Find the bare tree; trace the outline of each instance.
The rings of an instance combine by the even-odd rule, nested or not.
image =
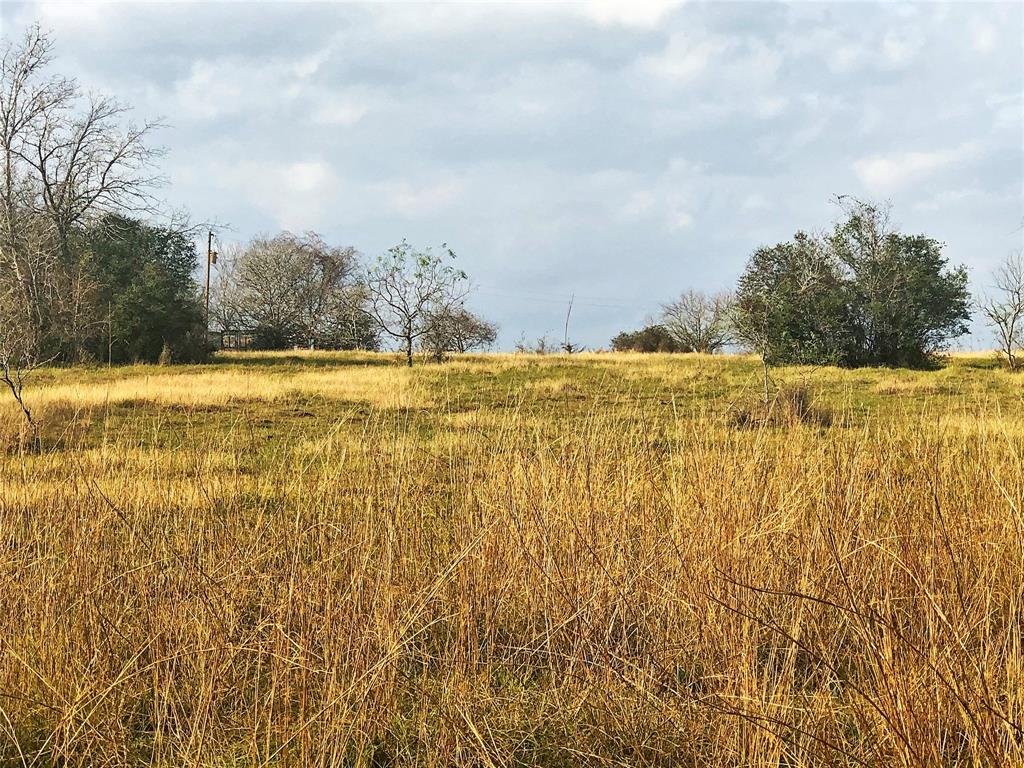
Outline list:
[[[31,155],[26,158],[37,175],[44,208],[56,227],[64,255],[68,255],[72,231],[84,218],[110,212],[151,212],[153,201],[149,191],[163,180],[147,171],[163,150],[147,147],[146,138],[158,124],[122,125],[130,109],[109,97],[90,96],[85,110],[79,115],[68,110],[53,110],[42,115],[38,129],[30,140]]]
[[[442,244],[442,253],[438,255],[428,248],[419,252],[404,240],[390,249],[368,270],[365,282],[368,291],[370,312],[381,331],[398,342],[405,353],[407,366],[413,365],[413,351],[417,341],[429,331],[431,318],[455,313],[469,292],[466,274],[451,264],[456,255],[446,244]]]
[[[984,297],[979,304],[979,308],[994,331],[998,342],[999,353],[1004,356],[1010,370],[1017,370],[1021,364],[1018,356],[1024,346],[1024,251],[1019,250],[1008,256],[996,270],[993,277],[992,293]]]
[[[46,74],[52,55],[52,41],[34,26],[18,42],[4,42],[0,57],[0,204],[0,280],[11,285],[20,296],[19,308],[28,314],[44,348],[66,346],[70,358],[78,356],[82,335],[99,331],[96,285],[73,248],[76,232],[89,221],[107,212],[152,211],[151,189],[161,180],[147,171],[159,151],[146,145],[153,123],[137,127],[126,123],[128,108],[106,97],[91,96],[81,110],[82,94],[73,80]]]
[[[32,144],[46,115],[65,108],[74,97],[74,84],[62,78],[44,78],[43,73],[51,58],[52,43],[35,26],[17,43],[5,41],[0,56],[0,150],[3,154],[2,205],[0,213],[0,261],[0,277],[5,287],[8,321],[17,320],[16,328],[43,327],[47,322],[53,284],[52,277],[57,263],[55,250],[37,248],[41,226],[36,210],[39,196],[39,184],[31,170]]]
[[[210,283],[209,314],[209,327],[221,330],[240,330],[246,325],[241,292],[237,289],[238,273],[238,266],[244,257],[245,245],[230,243],[220,247],[217,257],[216,267]]]
[[[6,327],[0,331],[0,382],[9,389],[21,411],[31,434],[33,448],[37,450],[41,449],[41,439],[37,422],[25,400],[24,391],[26,376],[41,364],[24,346],[24,339],[10,333],[10,329]]]
[[[365,289],[357,280],[357,251],[352,247],[330,247],[318,234],[309,232],[298,243],[306,268],[301,270],[296,295],[300,305],[299,318],[303,336],[310,347],[347,334],[352,323],[365,299]]]
[[[211,299],[211,318],[223,329],[244,327],[257,332],[263,346],[281,348],[299,344],[310,347],[367,346],[367,326],[360,311],[367,295],[357,276],[357,253],[352,247],[330,247],[319,234],[309,232],[301,236],[285,232],[272,238],[258,237],[243,248],[229,251],[221,261]]]
[[[540,336],[533,342],[528,341],[526,333],[522,332],[514,345],[516,353],[545,355],[550,354],[562,348],[560,344],[556,346],[547,333]]]
[[[26,400],[24,389],[29,373],[48,362],[41,358],[38,334],[30,318],[18,309],[19,298],[14,290],[0,290],[0,383],[8,389],[20,409],[30,433],[33,449],[38,450],[42,448],[38,424]]]
[[[690,289],[674,301],[662,305],[661,324],[682,348],[704,353],[713,353],[720,350],[731,341],[731,327],[730,320],[733,303],[732,295],[723,292],[712,295]]]
[[[436,361],[441,361],[446,353],[461,353],[490,348],[497,339],[498,329],[496,325],[474,314],[461,306],[457,306],[430,316],[427,322],[427,329],[421,340],[421,346],[432,355]]]

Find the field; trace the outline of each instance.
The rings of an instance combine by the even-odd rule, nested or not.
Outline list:
[[[774,374],[786,393],[767,417],[757,410],[761,371],[755,359],[680,355],[477,356],[407,369],[387,355],[296,353],[222,357],[207,367],[39,370],[25,392],[43,422],[44,452],[25,453],[16,411],[4,400],[0,420],[0,764],[15,766],[789,766],[1024,766],[1024,379],[999,371],[988,357],[955,357],[936,371],[785,369]]]

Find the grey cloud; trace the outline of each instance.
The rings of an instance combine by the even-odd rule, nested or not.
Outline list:
[[[166,115],[168,197],[200,217],[229,220],[238,240],[282,226],[312,228],[373,255],[404,236],[421,243],[449,241],[482,289],[475,304],[501,323],[506,347],[519,335],[559,331],[569,294],[577,294],[573,336],[592,347],[656,310],[658,302],[686,287],[717,289],[735,280],[752,248],[828,222],[836,213],[829,198],[840,191],[891,198],[903,225],[946,241],[952,261],[968,263],[976,283],[1007,250],[1021,244],[1024,50],[1020,34],[1024,11],[1018,4],[689,3],[664,12],[566,5],[362,5],[323,3],[4,4],[0,9],[5,36],[37,18],[55,33],[60,70],[133,103],[141,116]]]

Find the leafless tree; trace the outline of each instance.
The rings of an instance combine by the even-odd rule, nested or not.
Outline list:
[[[74,84],[62,78],[44,78],[43,72],[51,57],[51,44],[36,27],[28,31],[19,43],[5,41],[0,56],[0,150],[3,154],[3,176],[0,193],[3,197],[0,225],[2,269],[0,275],[7,300],[5,308],[9,322],[17,321],[14,326],[21,329],[44,326],[54,287],[51,278],[57,265],[56,250],[38,247],[42,226],[36,211],[39,195],[39,185],[28,160],[32,155],[32,143],[46,114],[64,108],[74,96]]]
[[[431,318],[453,313],[460,308],[469,291],[466,274],[452,265],[456,254],[444,243],[440,256],[428,248],[422,251],[416,250],[404,240],[400,244],[388,250],[367,272],[365,283],[369,297],[369,311],[382,332],[399,343],[405,353],[407,366],[413,365],[413,351],[417,341],[429,331]]]
[[[979,304],[980,309],[996,336],[1000,355],[1005,357],[1009,370],[1017,370],[1021,364],[1019,355],[1024,345],[1024,251],[1019,250],[1008,256],[996,270],[993,277],[992,292],[984,297]]]
[[[357,280],[357,266],[358,254],[353,247],[331,247],[316,233],[308,233],[297,243],[308,267],[300,272],[297,295],[300,305],[299,318],[303,336],[310,347],[327,338],[336,338],[347,333],[349,327],[365,300],[365,289]]]
[[[87,217],[110,212],[150,212],[154,203],[150,191],[163,180],[149,172],[152,163],[163,151],[147,146],[146,139],[157,124],[123,125],[129,111],[127,107],[108,97],[90,96],[84,111],[54,110],[43,114],[30,142],[31,154],[26,157],[38,177],[44,209],[55,225],[65,256],[69,253],[72,230]]]
[[[704,353],[713,353],[719,351],[731,341],[731,326],[730,321],[733,299],[729,293],[720,293],[709,295],[699,291],[689,290],[674,301],[662,305],[661,324],[666,330],[683,348]]]
[[[536,338],[533,343],[528,340],[525,332],[522,332],[514,345],[516,353],[544,355],[550,354],[561,348],[561,345],[556,345],[546,333]]]
[[[243,308],[242,295],[237,286],[238,265],[244,259],[245,245],[233,243],[228,243],[219,248],[215,270],[211,278],[209,305],[209,327],[221,330],[240,330],[246,325]]]
[[[151,190],[161,180],[149,172],[150,164],[160,151],[146,145],[154,123],[135,126],[127,123],[127,107],[100,95],[84,99],[74,80],[46,74],[52,55],[52,41],[34,26],[17,42],[4,42],[0,51],[0,156],[0,280],[19,293],[18,311],[27,313],[43,347],[50,349],[58,341],[66,346],[69,358],[77,356],[81,335],[97,328],[94,296],[96,288],[73,249],[74,232],[94,218],[113,211],[121,213],[152,210]]]
[[[23,416],[30,433],[33,447],[38,451],[41,447],[41,439],[37,420],[27,402],[24,390],[27,378],[32,371],[48,362],[41,357],[38,334],[31,318],[18,309],[22,298],[13,290],[0,287],[0,383],[11,393]]]
[[[490,348],[496,342],[498,329],[496,325],[474,314],[463,307],[458,306],[429,316],[426,332],[421,339],[421,346],[432,355],[436,361],[442,360],[445,354],[450,352],[461,353]]]
[[[285,232],[272,238],[258,237],[244,247],[230,250],[223,255],[211,296],[211,319],[223,329],[242,327],[258,331],[263,344],[270,347],[303,346],[338,346],[347,340],[351,346],[365,346],[365,322],[359,323],[361,305],[365,302],[365,290],[357,280],[357,253],[352,247],[334,247],[327,244],[320,235],[310,232],[300,236]],[[354,328],[363,330],[350,339]]]
[[[2,328],[0,332],[0,382],[9,389],[21,411],[31,434],[32,445],[38,451],[41,447],[41,439],[37,422],[24,397],[24,387],[27,374],[40,365],[39,361],[31,356],[23,347],[24,339],[11,334],[9,328]]]

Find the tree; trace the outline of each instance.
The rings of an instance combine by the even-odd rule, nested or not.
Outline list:
[[[557,348],[547,334],[540,335],[533,343],[528,341],[524,331],[517,340],[515,344],[515,353],[545,355],[553,353]]]
[[[197,285],[193,275],[198,263],[195,245],[188,233],[167,227],[154,226],[123,216],[110,214],[85,231],[82,245],[91,276],[96,285],[96,303],[105,311],[98,333],[91,337],[89,352],[97,359],[109,358],[113,362],[157,362],[166,348],[175,360],[193,362],[205,359],[207,352],[205,324]]]
[[[792,241],[758,249],[751,257],[738,283],[734,329],[738,340],[759,354],[766,366],[791,363],[846,363],[849,343],[849,318],[845,285],[840,267],[818,239],[799,231]]]
[[[937,352],[944,348],[950,339],[967,333],[971,304],[966,270],[962,267],[950,270],[940,242],[922,235],[905,235],[895,231],[891,224],[888,208],[841,196],[839,201],[847,218],[836,224],[825,245],[848,273],[846,277],[856,339],[848,364],[921,367],[929,364]]]
[[[461,305],[429,315],[426,325],[426,330],[420,342],[422,347],[431,354],[436,361],[441,361],[446,353],[462,353],[490,348],[497,340],[498,326],[472,313]]]
[[[988,324],[995,332],[999,352],[1006,360],[1009,370],[1017,370],[1020,365],[1018,355],[1024,346],[1024,251],[1019,250],[1006,257],[1003,263],[998,266],[993,277],[992,292],[980,301],[979,307]]]
[[[59,355],[67,360],[79,360],[98,326],[97,284],[77,247],[84,229],[98,218],[111,212],[152,211],[150,191],[160,180],[148,171],[159,151],[146,145],[154,124],[124,125],[128,107],[101,95],[84,98],[73,80],[45,74],[52,55],[52,41],[34,26],[16,43],[5,42],[0,53],[0,199],[0,279],[12,289],[16,300],[13,311],[28,318],[44,357]]]
[[[41,449],[41,439],[37,422],[25,398],[24,389],[26,380],[31,372],[49,361],[41,356],[39,335],[31,317],[19,311],[20,296],[9,286],[0,285],[0,383],[10,392],[22,413],[31,436],[32,445],[35,450]]]
[[[269,349],[280,349],[297,345],[326,348],[376,347],[376,339],[361,307],[366,301],[366,289],[358,281],[356,252],[352,247],[331,247],[317,233],[309,232],[301,236],[284,231],[272,238],[259,237],[225,259],[211,296],[211,316],[222,329],[250,329],[255,332],[258,346]]]
[[[692,348],[681,345],[663,326],[656,324],[649,324],[642,329],[632,332],[623,331],[616,335],[611,341],[613,351],[629,351],[649,353],[660,352],[692,352]]]
[[[6,300],[4,308],[9,334],[12,327],[34,332],[37,344],[43,342],[40,337],[50,322],[51,308],[55,299],[56,249],[48,246],[56,242],[51,226],[37,215],[41,194],[39,182],[32,172],[33,144],[48,114],[61,109],[75,96],[74,83],[62,78],[44,78],[44,71],[50,60],[52,44],[36,27],[32,27],[18,44],[5,40],[0,55],[0,150],[3,154],[2,203],[0,214],[0,235],[2,239],[0,273]]]
[[[407,366],[412,366],[414,346],[419,339],[429,332],[431,318],[452,314],[459,310],[468,291],[466,274],[452,265],[455,254],[446,244],[442,244],[441,254],[435,254],[431,249],[417,250],[404,240],[391,248],[368,270],[365,282],[369,297],[369,310],[380,330],[400,344],[405,354]]]
[[[690,290],[680,295],[675,301],[662,305],[661,325],[669,335],[673,337],[680,347],[703,353],[713,353],[721,350],[731,340],[731,315],[733,300],[731,294],[721,293],[710,295],[698,291]]]
[[[816,237],[799,232],[792,242],[757,249],[748,263],[737,290],[736,326],[738,338],[761,354],[765,364],[796,363],[860,365],[925,366],[949,340],[966,332],[970,313],[966,270],[949,268],[940,243],[923,235],[903,235],[890,227],[888,210],[840,197],[846,216],[826,235]]]

